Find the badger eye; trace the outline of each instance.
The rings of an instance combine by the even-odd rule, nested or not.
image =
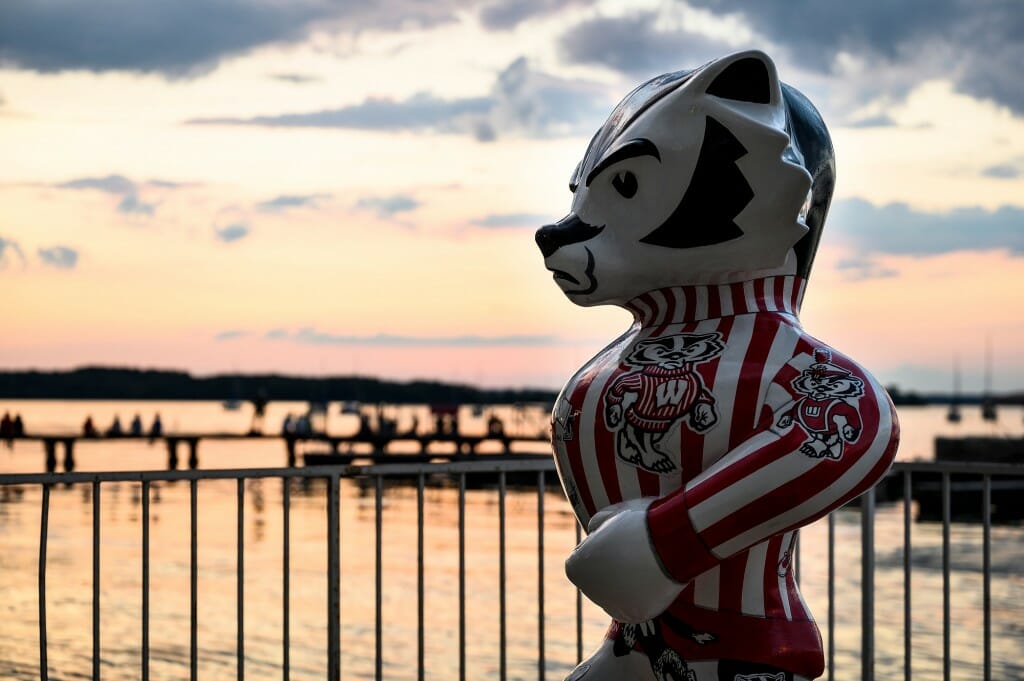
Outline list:
[[[638,182],[636,177],[631,171],[621,171],[616,173],[612,180],[612,185],[620,195],[627,199],[633,198],[638,190]]]

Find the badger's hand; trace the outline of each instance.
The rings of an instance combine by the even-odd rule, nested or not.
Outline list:
[[[684,586],[666,575],[651,543],[647,525],[647,509],[654,497],[627,501],[607,507],[592,517],[588,527],[589,535],[575,548],[566,561],[566,575],[589,598],[617,620],[626,623],[639,623],[660,615],[675,599]]]

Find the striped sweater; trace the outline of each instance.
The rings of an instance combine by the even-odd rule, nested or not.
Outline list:
[[[584,528],[597,511],[613,503],[641,497],[658,497],[647,513],[650,538],[665,571],[686,587],[659,620],[665,641],[685,659],[740,659],[771,664],[812,678],[822,673],[823,659],[819,632],[799,592],[791,563],[799,529],[867,490],[885,473],[894,458],[899,435],[895,411],[885,391],[861,366],[803,332],[797,317],[805,281],[789,275],[726,285],[676,287],[647,293],[627,304],[636,321],[629,330],[580,369],[564,388],[553,411],[553,452],[566,494]],[[614,622],[608,634],[616,638],[622,626]],[[717,338],[717,347],[707,347],[706,338]]]

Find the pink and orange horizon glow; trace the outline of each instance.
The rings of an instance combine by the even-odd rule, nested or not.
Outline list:
[[[631,321],[623,309],[575,307],[555,287],[533,241],[533,230],[569,210],[568,179],[591,135],[620,97],[645,78],[752,46],[771,53],[783,79],[810,95],[829,123],[836,148],[839,183],[801,316],[808,331],[860,360],[886,384],[927,391],[949,390],[956,356],[967,392],[982,391],[986,346],[994,356],[993,391],[1024,389],[1024,106],[1019,87],[1020,36],[1000,31],[996,6],[946,8],[926,20],[909,8],[884,17],[857,8],[828,38],[788,34],[764,13],[787,11],[780,1],[726,12],[713,3],[528,2],[430,3],[429,8],[394,0],[366,7],[236,2],[223,14],[200,2],[182,8],[104,0],[84,8],[16,1],[0,10],[0,289],[4,297],[0,369],[55,369],[97,364],[181,369],[200,374],[231,372],[424,378],[500,387],[556,387]],[[953,26],[989,25],[984,41]],[[880,29],[886,21],[902,21],[904,38]],[[231,22],[237,31],[217,31],[217,21]]]

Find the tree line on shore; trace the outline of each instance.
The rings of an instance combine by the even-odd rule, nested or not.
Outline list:
[[[15,399],[216,400],[326,401],[349,401],[396,404],[479,404],[554,403],[557,392],[543,389],[484,389],[461,384],[419,380],[402,382],[355,376],[306,377],[271,374],[230,374],[195,376],[183,371],[153,370],[122,368],[87,367],[64,371],[0,371],[0,398]]]

